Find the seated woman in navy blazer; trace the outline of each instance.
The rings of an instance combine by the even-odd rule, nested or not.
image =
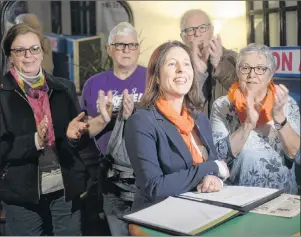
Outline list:
[[[125,126],[125,140],[126,148],[134,170],[138,190],[135,194],[133,209],[139,209],[171,196],[194,190],[201,192],[212,192],[219,191],[223,184],[222,179],[228,178],[229,172],[226,163],[217,160],[216,148],[213,143],[212,132],[210,123],[206,116],[201,112],[202,104],[200,97],[200,83],[194,75],[194,67],[189,48],[177,40],[161,44],[153,53],[149,62],[146,83],[146,89],[136,112],[130,117]]]

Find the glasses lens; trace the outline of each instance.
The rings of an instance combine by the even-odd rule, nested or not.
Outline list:
[[[137,50],[139,45],[138,43],[129,43],[128,45],[130,50]]]
[[[26,49],[22,48],[18,48],[20,49],[16,49],[12,50],[15,54],[17,56],[21,56],[25,54]]]
[[[116,49],[119,50],[123,50],[125,48],[125,44],[121,43],[116,43],[114,44]]]
[[[265,73],[267,69],[266,67],[255,67],[255,73],[259,75],[261,75]]]
[[[192,27],[184,29],[184,31],[183,32],[187,35],[189,36],[194,35],[195,29]]]
[[[240,72],[244,74],[248,74],[250,72],[251,68],[247,66],[241,66],[240,68]]]
[[[40,53],[41,51],[41,47],[39,46],[32,46],[29,50],[32,55],[35,55]]]
[[[198,25],[198,30],[202,33],[206,32],[207,30],[207,25],[200,25],[199,27]]]

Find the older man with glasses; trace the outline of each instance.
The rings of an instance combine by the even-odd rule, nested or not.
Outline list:
[[[96,117],[100,114],[99,107],[99,103],[102,98],[107,102],[108,109],[111,110],[105,117],[108,123],[95,129],[93,135],[95,135],[97,139],[97,146],[102,153],[106,153],[106,149],[110,136],[110,132],[114,125],[114,120],[122,105],[122,101],[124,101],[124,106],[129,107],[126,111],[131,111],[133,108],[133,102],[138,102],[144,92],[145,86],[146,68],[138,65],[138,60],[140,52],[140,47],[136,30],[129,22],[121,22],[111,30],[108,39],[107,51],[113,62],[113,68],[95,75],[88,79],[83,88],[81,103],[82,110],[86,112],[89,117]],[[125,113],[124,117],[129,117]]]
[[[196,9],[185,12],[181,19],[180,23],[181,33],[181,37],[184,43],[190,46],[192,50],[194,63],[200,76],[200,81],[203,93],[202,98],[205,102],[204,107],[204,113],[209,116],[213,101],[221,96],[225,95],[228,89],[235,80],[236,76],[235,66],[236,60],[236,53],[230,50],[226,50],[222,45],[221,37],[218,34],[217,38],[213,36],[214,28],[208,14],[201,10]]]
[[[108,152],[113,152],[108,148],[108,142],[110,147],[112,139],[118,140],[120,137],[116,132],[115,124],[120,127],[119,111],[124,121],[132,114],[134,106],[134,102],[138,102],[144,93],[146,74],[146,68],[138,65],[138,59],[140,52],[140,46],[138,40],[138,34],[134,27],[128,22],[121,22],[111,30],[108,39],[107,51],[113,62],[113,68],[95,75],[88,79],[84,86],[82,95],[81,106],[88,116],[94,118],[89,120],[89,134],[95,138],[98,148],[102,154],[109,156]],[[105,179],[99,181],[102,186],[106,182],[106,191],[102,190],[104,199],[104,212],[107,218],[112,236],[120,236],[129,235],[127,224],[119,219],[117,215],[125,211],[129,210],[132,204],[130,197],[132,196],[128,189],[131,185],[126,185],[118,186],[118,184],[110,182],[106,175],[110,173],[105,168],[100,171]],[[123,176],[123,184],[127,182]],[[121,157],[127,156],[124,152]],[[73,133],[77,133],[75,128]]]

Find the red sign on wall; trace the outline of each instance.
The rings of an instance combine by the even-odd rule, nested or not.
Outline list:
[[[281,47],[271,47],[271,50],[275,59],[276,67],[276,71],[275,76],[278,77],[285,77],[289,78],[292,77],[296,77],[300,78],[301,65],[300,60],[300,53],[301,47],[299,46],[285,46]]]

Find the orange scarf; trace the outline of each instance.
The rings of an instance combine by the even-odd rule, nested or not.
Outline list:
[[[246,98],[239,88],[239,84],[240,83],[236,82],[229,88],[228,93],[228,97],[230,101],[234,106],[239,118],[241,123],[243,123],[246,119],[247,115],[246,110],[246,102],[247,104]],[[259,118],[257,124],[257,126],[261,126],[266,124],[267,123],[272,120],[272,110],[274,101],[275,87],[274,83],[272,82],[271,82],[268,87],[268,91],[263,103],[263,104],[259,112]]]
[[[171,108],[167,101],[161,97],[156,103],[156,105],[160,112],[171,122],[176,126],[180,133],[192,156],[193,160],[193,164],[195,165],[195,164],[204,162],[204,161],[203,157],[199,154],[197,150],[192,143],[190,136],[190,134],[192,131],[194,127],[194,121],[190,114],[188,112],[186,108],[182,109],[181,115],[178,114],[175,110]]]

